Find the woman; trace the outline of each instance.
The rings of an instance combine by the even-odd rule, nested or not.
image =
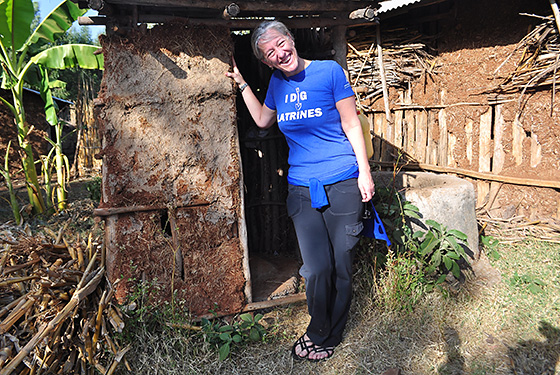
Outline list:
[[[243,78],[233,60],[233,71],[225,74],[238,84],[246,105],[258,128],[269,128],[276,120],[289,145],[288,172],[289,192],[287,200],[288,213],[293,221],[303,261],[300,273],[305,279],[308,308],[311,319],[306,332],[293,344],[292,353],[296,359],[320,360],[332,357],[335,348],[341,341],[351,302],[353,248],[362,229],[363,202],[368,202],[374,194],[374,185],[371,175],[362,131],[355,104],[354,94],[341,67],[335,61],[310,61],[299,57],[292,35],[283,23],[276,21],[265,21],[252,34],[252,47],[257,58],[275,70],[271,78],[265,101],[261,104]]]

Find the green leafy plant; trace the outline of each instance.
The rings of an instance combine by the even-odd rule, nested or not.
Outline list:
[[[410,202],[406,201],[394,185],[390,187],[377,187],[374,199],[374,204],[392,244],[390,249],[382,242],[362,238],[361,249],[358,253],[362,271],[362,279],[366,290],[376,291],[370,300],[389,310],[403,310],[410,311],[423,294],[444,282],[450,271],[455,277],[460,278],[460,262],[468,259],[465,250],[468,236],[457,230],[449,229],[433,220],[425,220],[426,230],[413,231],[412,222],[421,219],[419,209]]]
[[[496,250],[499,244],[499,240],[495,238],[492,236],[487,236],[481,235],[480,238],[482,244],[486,250],[487,254],[488,257],[493,260],[499,260],[501,257],[500,253]]]
[[[71,1],[67,0],[60,3],[35,29],[31,28],[34,17],[34,7],[31,0],[1,0],[0,5],[0,61],[2,68],[2,88],[10,90],[13,98],[12,103],[0,97],[1,101],[8,107],[14,116],[17,129],[19,147],[22,149],[21,158],[27,184],[28,197],[35,213],[42,213],[46,210],[38,179],[31,145],[28,136],[34,127],[27,123],[23,100],[23,91],[24,83],[40,83],[41,93],[48,87],[48,77],[44,77],[44,69],[38,68],[63,69],[76,66],[88,69],[103,69],[103,56],[94,54],[100,47],[88,45],[71,44],[47,48],[39,52],[40,47],[53,42],[67,31],[76,19],[86,12]],[[57,122],[55,109],[52,103],[45,102],[45,110],[48,122],[53,125]],[[57,167],[62,164],[62,160],[58,160]]]
[[[467,236],[460,231],[448,228],[441,224],[433,220],[426,220],[426,223],[429,227],[427,234],[420,231],[415,232],[413,236],[419,239],[423,237],[418,252],[420,259],[426,261],[427,266],[426,271],[429,275],[437,272],[440,275],[437,283],[442,283],[449,271],[458,279],[460,276],[460,267],[458,261],[461,259],[468,260],[464,247],[467,242]]]
[[[101,177],[94,177],[91,181],[86,182],[86,188],[90,195],[90,199],[91,199],[96,202],[99,202],[101,198],[101,184],[102,180]]]
[[[508,280],[508,284],[513,287],[526,287],[528,291],[532,293],[532,294],[536,294],[543,293],[543,287],[547,284],[538,278],[531,275],[524,274],[520,275],[515,271],[511,278]]]
[[[232,345],[236,344],[240,344],[244,342],[253,342],[262,340],[266,332],[266,328],[258,322],[263,318],[262,314],[253,315],[249,313],[245,313],[240,315],[238,320],[236,320],[230,324],[224,324],[216,319],[212,320],[206,319],[202,319],[202,327],[206,341],[214,345],[218,348],[219,360],[223,362],[230,354]]]

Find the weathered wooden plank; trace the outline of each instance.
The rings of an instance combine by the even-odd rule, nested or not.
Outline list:
[[[466,157],[470,164],[472,164],[473,158],[473,125],[474,123],[472,119],[467,119],[465,126],[466,146]]]
[[[502,111],[502,105],[496,105],[495,108],[494,138],[494,145],[492,161],[492,172],[499,174],[503,169],[504,164],[505,160],[505,156],[503,140],[503,136],[504,132],[505,122]]]
[[[437,118],[434,111],[428,111],[427,139],[426,162],[430,164],[437,165],[438,156],[437,149],[438,151],[437,145],[437,141],[436,139],[438,131],[438,125],[436,120]]]
[[[390,151],[391,153],[390,146],[390,145],[387,138],[388,130],[388,122],[389,122],[386,116],[383,116],[381,119],[382,144],[382,150],[381,159],[382,161],[386,160],[387,161],[391,160]]]
[[[374,154],[373,159],[376,161],[381,161],[382,149],[381,144],[382,146],[381,123],[383,115],[375,113],[370,116],[372,123],[374,137],[373,141],[374,149]]]
[[[491,141],[492,123],[492,110],[490,107],[486,112],[481,115],[479,129],[479,163],[478,170],[481,172],[491,172],[491,147],[492,139]],[[477,201],[477,207],[483,205],[483,203],[488,201],[489,184],[483,181],[478,181],[477,186],[478,190]]]
[[[457,142],[457,137],[455,134],[449,133],[448,136],[447,158],[447,162],[448,166],[452,167],[456,167],[457,166],[457,162],[455,161],[454,154],[455,149]]]
[[[447,113],[445,109],[440,110],[438,115],[439,129],[438,152],[438,165],[444,166],[448,165],[448,140],[447,117]]]
[[[520,113],[517,113],[512,124],[512,154],[514,158],[516,165],[521,165],[523,160],[523,140],[526,138],[524,128],[523,130],[523,125],[520,120]]]
[[[403,112],[404,111],[400,110],[394,112],[394,133],[393,144],[398,148],[402,148],[403,144]]]
[[[416,158],[414,149],[415,135],[415,120],[414,111],[410,110],[405,111],[404,127],[403,131],[406,133],[405,139],[404,148],[407,153]]]
[[[492,116],[492,111],[490,107],[486,112],[481,115],[479,129],[479,165],[478,170],[482,172],[491,172],[491,165],[490,163],[492,155],[491,152],[491,146],[492,142],[491,138]]]
[[[424,163],[426,160],[426,154],[428,129],[428,115],[427,111],[416,111],[416,134],[415,151],[418,162]]]
[[[498,174],[503,170],[505,159],[505,155],[503,141],[505,122],[502,111],[502,104],[495,105],[495,120],[493,125],[494,131],[494,142],[492,162],[491,168],[493,173]],[[498,182],[490,182],[489,198],[486,206],[488,210],[492,208],[502,184]]]
[[[537,166],[541,163],[542,157],[542,146],[540,143],[536,134],[532,132],[531,135],[531,156],[530,163],[533,168]]]

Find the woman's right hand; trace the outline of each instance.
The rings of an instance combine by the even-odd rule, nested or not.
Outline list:
[[[236,62],[233,56],[232,57],[232,68],[233,66],[232,72],[226,72],[225,75],[230,78],[231,78],[239,85],[243,84],[245,82],[236,64]]]

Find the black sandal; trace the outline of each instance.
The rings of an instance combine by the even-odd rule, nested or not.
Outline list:
[[[332,346],[328,347],[314,346],[308,353],[306,357],[304,357],[310,361],[316,362],[326,360],[333,356],[335,347]],[[322,358],[314,359],[308,358],[311,353],[319,354],[320,353],[327,353],[327,356]]]
[[[315,346],[312,341],[308,338],[307,339],[305,338],[306,334],[304,334],[295,342],[292,348],[292,355],[295,359],[300,360],[305,359],[309,359],[308,356],[315,348]],[[296,353],[296,347],[298,346],[300,347],[302,352],[305,351],[308,353],[304,356],[301,356]]]

